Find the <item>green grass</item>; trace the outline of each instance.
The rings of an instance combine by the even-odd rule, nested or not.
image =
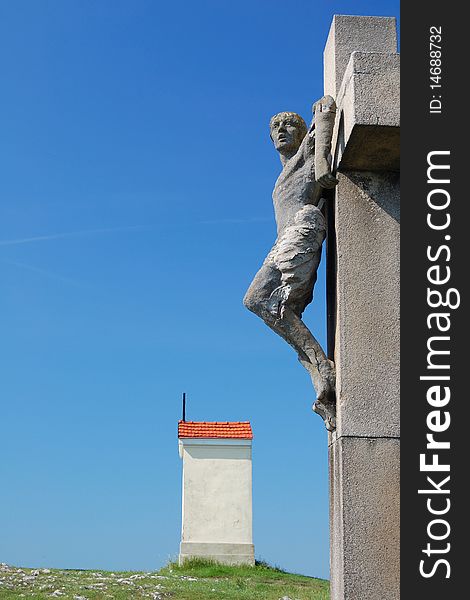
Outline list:
[[[293,600],[330,600],[328,581],[288,573],[261,562],[254,567],[244,566],[226,566],[213,562],[196,559],[187,562],[182,568],[176,563],[171,563],[159,571],[147,573],[141,572],[104,572],[66,570],[20,569],[13,567],[0,566],[0,600],[17,600],[24,598],[39,600],[58,598],[65,600],[137,600],[143,598],[149,598],[156,600],[278,600],[286,596]]]

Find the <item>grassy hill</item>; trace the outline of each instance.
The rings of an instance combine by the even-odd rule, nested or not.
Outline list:
[[[157,572],[119,572],[35,569],[19,568],[0,565],[0,600],[9,600],[26,598],[40,600],[59,598],[63,600],[137,600],[143,598],[149,598],[153,600],[279,600],[286,598],[293,600],[329,600],[329,586],[327,581],[287,573],[263,564],[252,567],[229,567],[195,559],[181,567],[173,562]]]

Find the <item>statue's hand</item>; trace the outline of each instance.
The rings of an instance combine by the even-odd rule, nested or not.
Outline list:
[[[335,187],[338,183],[338,180],[332,175],[329,164],[327,160],[315,165],[315,173],[316,181],[324,188],[330,189]]]

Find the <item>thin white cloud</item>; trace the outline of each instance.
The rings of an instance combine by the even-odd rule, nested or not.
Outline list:
[[[48,241],[77,237],[124,232],[141,231],[139,230],[148,229],[141,226],[122,226],[124,227],[107,228],[83,230],[66,232],[37,236],[26,237],[7,240],[0,240],[0,246],[10,246],[27,244]],[[262,217],[249,219],[237,218],[203,220],[196,223],[200,225],[221,225],[258,223],[271,222],[273,218]],[[188,227],[192,223],[187,223]],[[159,229],[163,225],[158,225]]]
[[[129,226],[127,227],[105,228],[99,229],[83,230],[72,232],[67,232],[38,236],[8,240],[0,240],[0,246],[7,246],[25,244],[74,237],[103,234],[121,232],[137,231],[143,228],[140,226]]]
[[[70,278],[64,277],[53,272],[46,270],[21,262],[4,259],[0,259],[2,263],[33,272],[40,275],[59,281],[79,287],[83,285],[77,281]]]

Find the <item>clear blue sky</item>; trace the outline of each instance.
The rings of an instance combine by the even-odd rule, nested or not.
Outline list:
[[[237,1],[162,2],[147,0],[0,0],[0,59],[2,76],[0,158],[0,260],[1,282],[0,392],[2,402],[0,440],[0,561],[24,566],[107,569],[154,569],[177,554],[180,534],[181,465],[177,448],[176,426],[181,413],[181,391],[188,393],[189,420],[251,420],[254,431],[254,534],[256,555],[290,570],[328,578],[327,436],[321,419],[310,411],[314,391],[294,352],[241,305],[244,292],[275,238],[270,192],[281,166],[269,138],[268,119],[279,110],[294,110],[310,120],[310,105],[322,95],[322,53],[333,14],[398,15],[399,1]],[[314,304],[307,309],[306,320],[325,342],[324,270],[322,266]]]

